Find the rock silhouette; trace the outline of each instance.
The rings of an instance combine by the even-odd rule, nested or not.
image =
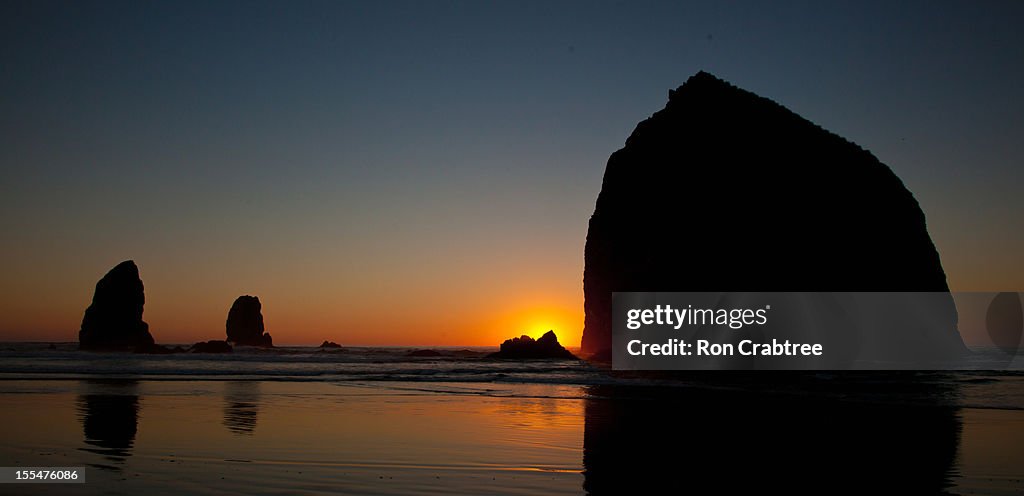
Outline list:
[[[559,343],[554,332],[550,330],[537,340],[525,335],[517,338],[508,339],[501,344],[499,352],[493,353],[488,357],[492,358],[515,359],[576,359],[576,357]]]
[[[265,333],[260,301],[257,296],[244,295],[237,298],[230,309],[227,317],[226,326],[227,341],[237,345],[249,346],[272,347],[272,339],[270,333]]]
[[[868,151],[804,119],[775,102],[733,86],[703,71],[669,94],[667,106],[638,125],[624,146],[610,156],[587,235],[584,268],[585,326],[581,345],[584,354],[610,358],[612,291],[843,291],[948,292],[946,277],[917,201],[896,175]],[[948,325],[938,336],[912,336],[904,329],[901,344],[911,351],[923,339],[940,339],[942,349],[954,355],[965,350],[956,328],[956,313],[951,296],[941,310]]]
[[[227,341],[217,340],[211,340],[203,342],[197,342],[190,347],[188,351],[194,353],[229,353],[233,352],[233,348]]]
[[[340,349],[341,345],[332,341],[325,340],[320,346],[320,348],[331,349]]]
[[[1022,333],[1024,333],[1024,314],[1018,292],[1000,292],[991,301],[986,312],[986,329],[994,344],[1005,353],[1012,355],[1016,355],[1020,345]]]
[[[148,329],[148,324],[142,320],[145,299],[143,283],[140,278],[138,269],[134,261],[128,260],[119,264],[112,269],[97,282],[92,302],[85,312],[79,334],[79,348],[93,350],[131,350],[140,348],[145,349],[154,346],[154,340]]]
[[[154,354],[159,355],[181,353],[188,351],[179,346],[170,347],[156,344],[151,345],[139,346],[134,349],[134,353],[145,354]]]

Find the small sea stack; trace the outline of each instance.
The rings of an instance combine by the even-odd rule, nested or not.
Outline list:
[[[986,312],[986,329],[993,343],[1001,350],[1011,356],[1015,356],[1020,347],[1022,334],[1024,330],[1024,313],[1019,294],[1015,292],[1000,292],[991,301]]]
[[[233,352],[233,348],[227,341],[219,340],[210,340],[208,341],[195,343],[187,350],[191,353],[229,353]]]
[[[559,342],[553,330],[549,330],[537,340],[525,335],[507,340],[502,343],[498,352],[490,354],[488,358],[513,359],[576,359],[578,358],[562,346]]]
[[[259,298],[255,296],[246,295],[237,297],[229,311],[226,323],[226,329],[227,341],[236,345],[266,347],[273,347],[271,334],[264,332],[264,323],[261,311],[262,307]]]
[[[85,312],[79,334],[80,349],[89,350],[128,351],[139,349],[151,349],[154,345],[154,340],[149,331],[148,324],[142,320],[145,301],[144,288],[137,265],[131,259],[118,264],[97,282],[92,302]]]
[[[320,348],[327,349],[339,349],[343,347],[339,344],[335,342],[327,340],[324,340],[320,346]]]

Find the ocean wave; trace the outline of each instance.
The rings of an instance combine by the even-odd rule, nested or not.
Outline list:
[[[672,395],[714,390],[799,397],[823,396],[842,401],[864,401],[894,403],[938,403],[970,408],[1024,409],[1024,374],[1020,371],[957,371],[885,373],[830,372],[745,374],[741,373],[616,374],[581,361],[516,361],[487,359],[483,350],[444,350],[448,355],[437,357],[411,357],[406,355],[417,348],[361,348],[321,353],[317,348],[287,348],[271,352],[243,349],[237,353],[217,355],[190,354],[150,355],[84,352],[65,345],[54,350],[39,344],[0,349],[0,380],[121,379],[155,381],[215,381],[320,382],[346,384],[418,384],[429,390],[454,384],[557,385],[588,388],[587,397],[601,398],[600,386],[630,387],[630,395],[654,394],[655,389],[668,389]]]

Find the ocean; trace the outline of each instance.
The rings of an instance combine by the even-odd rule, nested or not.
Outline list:
[[[749,381],[740,372],[696,373],[674,377],[615,374],[584,361],[564,360],[502,360],[486,358],[488,354],[498,350],[493,347],[433,347],[441,356],[412,356],[417,347],[348,347],[341,349],[295,346],[271,348],[237,347],[235,353],[221,354],[184,353],[160,355],[81,351],[76,343],[0,343],[0,379],[36,380],[47,379],[124,379],[158,381],[182,380],[197,381],[212,380],[353,383],[407,382],[442,388],[449,383],[493,384],[541,384],[570,386],[641,385],[685,389],[716,387],[743,389],[746,385],[761,392],[773,389],[771,378],[799,374],[810,378],[817,384],[846,384],[853,378],[870,382],[886,381],[885,373],[857,372],[764,373],[769,380]],[[1009,361],[991,349],[976,350],[978,358],[968,364],[980,370],[902,372],[894,376],[900,382],[912,376],[914,383],[954,388],[955,395],[936,399],[966,408],[1024,409],[1024,365],[1021,360]],[[887,397],[884,389],[877,392],[877,400],[906,401],[907,397]],[[781,393],[793,386],[790,380],[775,384]],[[744,381],[727,381],[724,385],[721,378],[742,376]],[[480,394],[487,394],[494,388],[481,388]],[[836,394],[848,394],[844,388]]]
[[[435,348],[441,356],[409,356],[416,348],[388,347],[239,349],[233,354],[143,355],[78,351],[76,343],[0,343],[0,429],[5,442],[0,449],[0,466],[30,467],[83,466],[86,483],[45,486],[0,484],[0,494],[31,494],[44,486],[48,494],[590,494],[661,494],[667,490],[728,493],[775,489],[796,493],[811,491],[940,494],[1018,494],[1024,487],[1024,379],[1022,371],[688,373],[676,375],[615,374],[582,361],[511,361],[486,358],[493,348]]]

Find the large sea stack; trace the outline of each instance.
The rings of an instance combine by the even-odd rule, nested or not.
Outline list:
[[[610,155],[585,246],[585,327],[581,346],[585,354],[608,357],[611,344],[611,296],[613,291],[726,291],[949,292],[939,256],[927,232],[925,218],[915,198],[895,174],[868,151],[804,119],[775,102],[733,86],[702,71],[671,92],[666,107],[638,125],[623,148]],[[940,311],[947,325],[937,336],[901,335],[901,349],[911,350],[923,340],[938,340],[941,351],[962,352],[952,298]]]
[[[264,332],[264,325],[259,298],[255,296],[244,295],[237,298],[234,302],[229,311],[226,324],[227,341],[236,345],[269,347],[273,347],[271,335]]]
[[[140,278],[138,269],[134,261],[128,260],[119,264],[112,269],[97,283],[91,305],[86,309],[79,334],[80,348],[92,350],[127,350],[146,349],[154,346],[154,340],[148,329],[148,324],[142,320],[145,299],[143,283]]]

